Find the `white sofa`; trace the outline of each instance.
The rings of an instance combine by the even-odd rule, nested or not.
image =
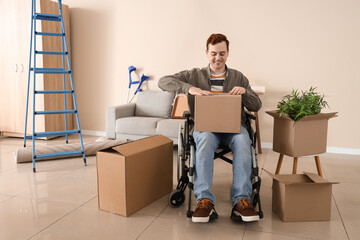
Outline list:
[[[135,140],[159,134],[166,136],[173,140],[175,145],[177,144],[178,138],[178,133],[180,124],[184,124],[184,119],[171,119],[171,115],[174,101],[175,93],[171,93],[162,91],[152,91],[148,90],[139,92],[136,103],[125,104],[116,106],[108,107],[106,113],[106,134],[109,139],[124,139]]]

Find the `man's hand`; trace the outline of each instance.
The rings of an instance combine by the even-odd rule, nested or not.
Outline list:
[[[203,90],[199,88],[194,87],[190,87],[188,91],[190,93],[188,94],[195,95],[212,95],[214,94],[209,91]]]
[[[236,86],[228,93],[231,95],[241,95],[246,93],[246,89],[242,87]]]

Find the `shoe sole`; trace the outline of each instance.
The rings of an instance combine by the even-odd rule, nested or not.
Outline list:
[[[216,212],[217,211],[212,210],[210,213],[210,215],[206,217],[196,217],[192,216],[192,222],[197,223],[206,223],[210,221],[218,218],[218,216]]]
[[[259,221],[260,219],[259,215],[253,216],[244,216],[239,213],[240,212],[234,211],[233,212],[233,213],[231,217],[232,217],[232,219],[236,220],[240,220],[244,222],[248,222]]]
[[[205,223],[209,222],[210,218],[210,216],[206,216],[208,217],[192,217],[192,222],[197,223]]]

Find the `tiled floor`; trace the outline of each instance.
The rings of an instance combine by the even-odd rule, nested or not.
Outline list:
[[[232,222],[229,217],[231,208],[229,197],[229,190],[231,182],[231,165],[219,160],[215,161],[215,169],[213,190],[217,198],[216,208],[220,219],[208,224],[193,224],[186,216],[186,204],[179,208],[173,208],[168,205],[167,195],[129,217],[124,217],[99,210],[97,206],[97,193],[96,160],[95,156],[87,157],[88,166],[84,167],[81,158],[73,158],[58,160],[37,162],[37,172],[33,174],[31,163],[17,164],[14,159],[15,150],[23,145],[22,139],[0,137],[0,239],[35,239],[148,239],[259,239],[337,239],[360,239],[360,156],[325,154],[321,156],[323,171],[327,179],[341,183],[333,186],[332,214],[331,221],[317,222],[301,222],[283,223],[271,209],[271,179],[265,172],[261,171],[263,182],[261,190],[264,218],[258,222],[246,224]],[[276,166],[278,155],[269,149],[264,149],[263,154],[259,155],[259,166],[274,172]],[[299,158],[298,171],[316,171],[313,158]],[[292,168],[292,162],[290,158],[285,157],[281,173],[290,173]],[[56,144],[63,144],[62,138],[49,141],[40,141],[39,145]],[[93,141],[98,137],[86,136],[84,141]],[[174,168],[174,181],[176,171]],[[69,142],[77,142],[73,139]],[[174,150],[174,162],[176,154]]]

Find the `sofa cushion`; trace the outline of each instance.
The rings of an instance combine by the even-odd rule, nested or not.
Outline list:
[[[157,123],[156,134],[159,134],[164,135],[171,138],[176,138],[178,137],[179,127],[180,124],[184,124],[185,120],[183,119],[165,119],[161,120]]]
[[[172,104],[174,99],[175,93],[173,93],[162,91],[152,91],[148,90],[146,91],[142,91],[138,93],[138,98],[136,103],[135,116],[153,117],[170,118],[172,109]]]
[[[116,124],[115,129],[116,133],[129,134],[142,135],[146,135],[151,136],[156,134],[156,130],[157,124],[160,120],[163,120],[163,118],[145,117],[138,117],[134,116],[136,117],[130,117],[120,118],[116,120]]]

